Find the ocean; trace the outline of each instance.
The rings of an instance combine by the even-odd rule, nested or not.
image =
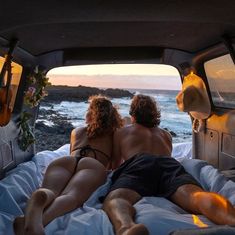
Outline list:
[[[139,93],[149,95],[156,99],[157,103],[160,107],[161,113],[161,119],[160,128],[166,128],[173,133],[173,143],[178,143],[191,141],[192,135],[192,130],[190,117],[187,113],[181,112],[178,110],[175,99],[178,91],[160,90],[139,90],[141,89],[133,90],[128,90],[135,94]],[[88,102],[74,102],[64,101],[60,103],[49,107],[44,105],[40,105],[40,109],[50,109],[54,110],[64,117],[65,115],[74,127],[84,126],[85,116],[88,106]],[[125,116],[129,116],[129,110],[131,99],[126,97],[122,98],[116,98],[112,99],[113,104],[117,105],[119,109],[120,114],[124,117]],[[52,125],[54,124],[45,120],[39,120],[48,125]]]

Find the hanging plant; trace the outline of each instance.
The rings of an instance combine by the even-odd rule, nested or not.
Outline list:
[[[49,79],[46,75],[44,71],[40,71],[37,66],[33,73],[29,76],[28,81],[29,82],[28,89],[25,93],[24,100],[24,104],[30,107],[31,108],[38,106],[38,105],[43,98],[48,95],[46,91],[45,92],[45,88],[48,84],[48,81]]]
[[[19,136],[18,141],[20,148],[24,151],[26,151],[28,147],[29,146],[35,142],[34,133],[33,135],[32,129],[28,122],[32,116],[31,114],[25,111],[21,114],[21,119],[20,123],[21,133]]]
[[[38,70],[38,65],[34,70],[29,76],[27,82],[28,80],[28,88],[26,92],[25,90],[24,97],[24,105],[29,108],[33,108],[38,106],[40,102],[44,97],[48,95],[49,94],[45,91],[45,87],[50,83],[48,82],[49,78],[46,75],[45,71]],[[32,130],[32,126],[29,123],[32,116],[29,112],[25,111],[21,114],[20,129],[20,134],[18,140],[19,145],[22,150],[26,151],[29,146],[35,142],[35,138]]]

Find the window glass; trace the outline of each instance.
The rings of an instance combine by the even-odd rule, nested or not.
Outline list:
[[[209,85],[212,97],[212,100],[215,106],[229,108],[235,108],[235,66],[230,55],[226,53],[226,55],[211,60],[206,62],[204,65],[205,70]]]
[[[15,101],[18,88],[22,72],[22,66],[14,62],[11,63],[12,68],[12,72],[11,85],[10,85],[12,93],[12,99],[11,97],[10,107],[12,107],[13,109]],[[2,68],[6,58],[0,57],[0,72]],[[2,86],[5,86],[7,81],[7,74],[6,72],[4,79],[3,77]]]

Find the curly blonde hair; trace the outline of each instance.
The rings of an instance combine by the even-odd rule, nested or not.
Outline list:
[[[106,134],[110,134],[114,132],[117,128],[119,128],[123,126],[123,121],[120,115],[117,110],[117,108],[113,106],[111,102],[107,97],[100,95],[94,95],[96,96],[91,96],[89,99],[90,104],[87,113],[88,116],[89,114],[89,121],[87,127],[87,132],[88,138],[92,138]]]
[[[130,108],[129,114],[135,118],[136,122],[137,123],[149,128],[151,128],[159,125],[161,116],[160,109],[157,105],[156,101],[152,97],[145,95],[139,94],[141,95],[135,95],[133,98]]]

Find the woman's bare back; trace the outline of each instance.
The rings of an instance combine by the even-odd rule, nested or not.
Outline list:
[[[73,156],[80,156],[80,150],[85,146],[90,146],[93,150],[94,148],[94,152],[88,150],[86,156],[90,157],[94,157],[95,154],[97,160],[101,162],[106,168],[109,168],[110,160],[111,162],[112,144],[112,134],[110,134],[99,136],[95,138],[88,138],[87,135],[86,131],[86,127],[81,127],[83,128],[76,128],[72,131],[71,135],[70,148],[70,154]]]

